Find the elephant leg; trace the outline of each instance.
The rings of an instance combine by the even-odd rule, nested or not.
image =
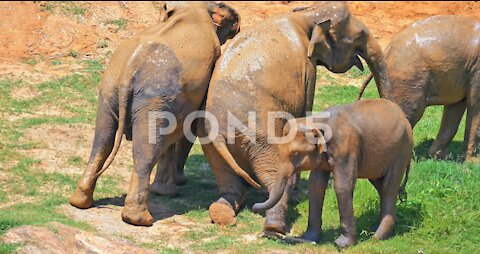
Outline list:
[[[178,192],[178,188],[176,184],[176,163],[175,156],[176,144],[172,144],[167,150],[164,155],[161,156],[157,165],[157,169],[154,181],[151,185],[150,192],[158,195],[175,196]]]
[[[98,173],[102,168],[106,160],[110,154],[113,148],[115,138],[115,134],[118,123],[115,117],[110,111],[106,103],[102,103],[102,99],[100,98],[97,112],[95,134],[92,148],[89,160],[86,168],[83,174],[79,180],[75,191],[70,198],[70,204],[78,208],[86,209],[93,205],[93,194],[96,184],[96,182],[99,176]]]
[[[341,248],[347,247],[356,244],[356,228],[354,219],[353,202],[353,194],[356,181],[357,164],[355,156],[350,155],[349,162],[341,162],[336,165],[334,169],[334,186],[337,198],[340,217],[340,224],[341,234],[335,241],[336,245]]]
[[[125,205],[122,214],[122,219],[126,222],[130,224],[142,226],[148,226],[152,225],[153,219],[148,209],[147,204],[150,182],[150,175],[153,168],[157,163],[160,157],[163,157],[169,144],[166,141],[166,136],[161,135],[157,135],[155,144],[150,144],[148,141],[148,134],[149,126],[147,117],[138,117],[133,124],[133,151],[134,169],[132,173],[131,182],[125,201]]]
[[[440,130],[435,141],[432,145],[429,150],[429,155],[432,157],[436,157],[442,159],[447,155],[447,148],[448,144],[452,141],[458,129],[461,120],[463,115],[466,108],[466,99],[448,106],[444,106],[444,109],[441,126]]]
[[[288,181],[281,199],[275,206],[270,209],[266,211],[266,216],[264,224],[264,231],[275,232],[285,234],[287,230],[286,219],[286,215],[288,211],[288,205],[290,197],[297,182],[299,178],[299,174],[294,174]]]
[[[176,159],[175,157],[176,162],[176,184],[180,186],[185,185],[188,181],[187,177],[185,175],[184,171],[184,167],[188,158],[189,153],[193,145],[193,143],[189,141],[186,137],[184,137],[176,143]]]
[[[328,184],[330,172],[318,170],[311,170],[308,184],[309,206],[309,210],[307,231],[302,235],[302,238],[312,241],[317,242],[320,238],[321,234],[322,220],[322,216],[323,206],[325,194]]]
[[[414,110],[412,114],[408,115],[407,117],[413,129],[420,119],[422,118],[426,108],[425,106],[418,105],[416,109]]]
[[[474,162],[478,162],[480,159],[475,157],[475,153],[479,149],[480,137],[480,98],[472,99],[476,97],[470,96],[473,98],[468,101],[467,116],[465,131],[465,139],[466,161]]]
[[[224,225],[236,225],[236,214],[244,202],[244,195],[241,178],[231,172],[221,156],[218,153],[212,144],[204,144],[202,147],[204,153],[213,171],[220,194],[220,198],[209,206],[209,214],[211,219],[215,224]]]
[[[391,236],[394,230],[396,217],[396,203],[398,196],[400,185],[408,163],[408,160],[397,160],[391,167],[387,175],[383,178],[383,182],[381,190],[380,204],[381,208],[381,217],[379,225],[373,237],[373,238],[377,239],[382,240],[386,239]],[[400,154],[399,158],[410,158],[411,151],[407,150],[404,154]]]
[[[382,198],[383,179],[385,178],[380,178],[375,180],[369,179],[369,180],[375,188],[377,191],[379,195],[380,199],[380,207],[382,206],[381,202],[382,202],[381,196]],[[376,231],[378,229],[379,223],[378,223],[374,225],[370,228],[371,230],[372,231]],[[380,215],[380,221],[382,217]]]

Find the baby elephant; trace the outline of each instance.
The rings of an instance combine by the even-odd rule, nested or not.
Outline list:
[[[255,204],[253,208],[255,212],[267,210],[276,204],[281,197],[288,178],[299,171],[311,170],[308,187],[309,197],[309,210],[308,227],[302,238],[312,241],[318,241],[321,234],[323,204],[330,173],[334,174],[334,188],[337,196],[340,218],[341,236],[336,239],[335,243],[340,247],[346,247],[356,243],[356,233],[353,208],[353,195],[356,178],[368,178],[380,194],[381,213],[380,223],[373,237],[377,239],[385,239],[390,236],[394,229],[395,219],[396,201],[403,175],[410,161],[413,147],[412,130],[408,121],[399,106],[385,99],[376,100],[367,100],[346,105],[330,107],[326,110],[326,114],[291,120],[283,128],[283,137],[294,137],[292,141],[280,145],[280,167],[277,172],[277,179],[268,200],[263,203]]]

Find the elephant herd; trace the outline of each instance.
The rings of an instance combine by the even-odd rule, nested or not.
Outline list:
[[[452,141],[465,110],[467,114],[465,137],[466,160],[475,161],[480,135],[480,23],[461,16],[435,16],[408,26],[394,38],[384,54],[380,45],[364,24],[351,14],[345,2],[318,2],[263,21],[246,30],[240,31],[240,16],[233,8],[223,2],[164,2],[161,9],[159,22],[121,44],[112,57],[99,86],[95,135],[88,164],[69,202],[74,206],[83,209],[93,206],[93,194],[97,180],[115,158],[124,134],[133,144],[134,167],[122,214],[123,221],[133,225],[150,226],[154,222],[146,204],[149,193],[161,195],[175,195],[179,186],[187,183],[183,168],[196,136],[201,140],[202,148],[215,177],[220,196],[208,209],[213,223],[227,225],[236,224],[236,215],[243,204],[245,181],[256,188],[266,187],[269,192],[269,200],[252,207],[255,212],[266,211],[264,230],[286,234],[286,214],[290,195],[302,170],[312,170],[309,181],[309,215],[307,232],[301,237],[310,241],[318,241],[321,233],[323,199],[329,176],[333,173],[340,215],[342,235],[335,242],[341,248],[356,243],[352,201],[356,178],[369,178],[381,197],[380,223],[374,237],[383,240],[392,234],[395,222],[395,206],[403,176],[408,170],[413,147],[412,128],[420,119],[428,105],[445,105],[440,133],[429,151],[432,156],[440,157],[446,155],[446,146]],[[318,64],[324,66],[333,73],[344,73],[354,65],[363,70],[359,56],[364,59],[372,73],[361,89],[359,97],[373,76],[382,99],[366,100],[327,109],[328,118],[318,120],[312,112]],[[272,142],[274,138],[292,136],[287,142]],[[150,175],[155,164],[157,169],[154,181],[150,184]],[[280,112],[285,116],[272,119],[271,112]],[[222,52],[221,45],[231,39],[226,46]]]

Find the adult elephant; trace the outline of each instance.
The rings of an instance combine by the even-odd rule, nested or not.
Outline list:
[[[121,44],[113,56],[100,84],[95,133],[92,150],[87,167],[78,183],[75,191],[69,200],[71,204],[79,208],[90,208],[93,203],[93,194],[97,179],[107,168],[115,157],[124,133],[133,143],[134,169],[121,218],[129,224],[147,226],[152,224],[153,219],[147,208],[150,173],[161,157],[170,156],[175,153],[175,143],[183,138],[183,118],[200,107],[207,90],[214,64],[220,54],[220,44],[233,37],[239,30],[239,17],[235,10],[222,3],[206,2],[168,2],[163,4],[159,23]],[[162,112],[173,117],[178,124],[168,131],[157,133],[155,128],[149,128],[152,123],[159,127],[165,128],[169,123],[167,119],[151,113]]]
[[[232,224],[236,223],[235,215],[244,201],[241,177],[254,186],[259,187],[258,180],[271,192],[279,165],[278,145],[272,144],[271,137],[280,137],[286,119],[277,119],[271,127],[269,137],[268,116],[269,112],[286,112],[296,117],[300,117],[312,110],[316,78],[316,65],[323,65],[331,71],[338,73],[345,72],[354,65],[363,68],[358,56],[365,59],[381,87],[389,87],[382,49],[363,23],[351,15],[346,4],[339,2],[320,2],[308,7],[298,9],[291,13],[271,18],[237,35],[217,62],[207,95],[206,110],[217,118],[219,123],[218,134],[214,125],[206,120],[200,131],[201,136],[208,136],[214,141],[201,145],[216,178],[221,198],[212,204],[209,209],[211,219],[216,223],[225,224]],[[286,233],[285,216],[292,181],[286,189],[280,202],[271,209],[266,212],[265,230]],[[246,125],[250,118],[248,111],[256,114],[255,128],[241,131],[229,132],[228,118],[234,117],[240,122]],[[235,142],[226,142],[230,139]]]
[[[381,83],[378,87],[382,90],[381,97],[389,99],[400,105],[413,127],[422,117],[426,107],[432,105],[444,105],[444,111],[440,130],[435,141],[429,150],[429,154],[433,157],[445,157],[447,153],[447,145],[452,141],[464,113],[467,109],[467,117],[464,140],[466,160],[475,160],[474,153],[478,146],[480,134],[480,23],[470,18],[453,15],[440,15],[431,17],[408,26],[395,36],[387,49],[386,57],[391,87],[384,87]],[[361,87],[359,95],[359,100],[371,77]]]

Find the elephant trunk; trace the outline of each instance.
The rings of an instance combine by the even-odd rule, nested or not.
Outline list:
[[[382,49],[377,40],[367,31],[367,37],[366,42],[362,51],[363,55],[362,56],[366,61],[369,67],[376,82],[377,88],[381,97],[387,99],[391,99],[391,86],[388,74],[387,66],[385,57]]]
[[[265,211],[272,208],[274,206],[279,202],[282,197],[286,187],[289,177],[288,171],[279,170],[277,174],[277,178],[275,182],[269,192],[269,199],[262,203],[257,203],[252,207],[253,212],[257,213]]]

